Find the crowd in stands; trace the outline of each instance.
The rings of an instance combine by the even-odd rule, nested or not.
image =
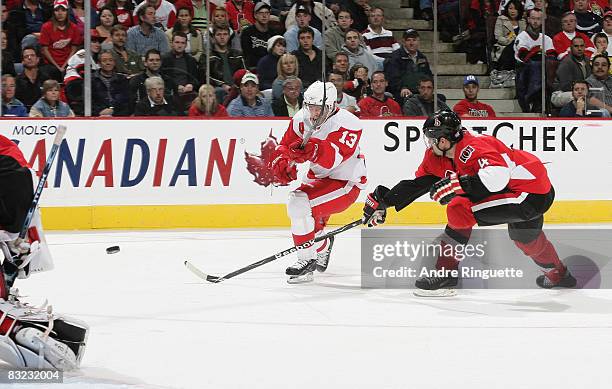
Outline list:
[[[301,108],[303,91],[324,76],[336,86],[338,105],[362,117],[421,116],[432,114],[434,107],[455,109],[461,116],[495,117],[494,108],[477,100],[481,82],[475,75],[466,75],[463,84],[464,100],[449,108],[444,95],[434,93],[434,82],[429,58],[420,50],[421,40],[418,30],[406,29],[398,42],[385,26],[385,10],[368,4],[368,0],[326,0],[325,5],[315,0],[91,0],[91,14],[85,15],[85,0],[11,0],[2,2],[2,116],[61,117],[84,115],[84,93],[91,93],[91,116],[211,116],[215,117],[292,116]],[[604,0],[437,0],[441,40],[454,43],[457,50],[466,52],[469,63],[486,63],[491,71],[491,87],[515,86],[519,103],[523,112],[540,112],[541,107],[542,59],[547,63],[547,110],[563,116],[604,115],[612,113],[612,84],[609,54],[612,48],[612,11]],[[418,19],[432,20],[432,0],[416,1]],[[91,52],[83,49],[86,16],[91,19]],[[86,62],[91,63],[91,90],[85,92],[84,77]],[[541,49],[542,28],[545,34],[544,56]],[[543,27],[543,8],[548,16]]]

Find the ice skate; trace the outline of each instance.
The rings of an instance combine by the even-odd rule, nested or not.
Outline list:
[[[321,251],[317,253],[316,267],[317,271],[321,272],[325,272],[328,266],[329,262],[334,241],[334,236],[330,236],[326,241],[326,247]]]
[[[574,288],[577,282],[567,268],[562,276],[559,271],[560,270],[554,269],[546,273],[537,277],[536,282],[539,287],[549,289],[556,287],[570,288]]]
[[[294,284],[310,282],[314,281],[313,272],[316,268],[317,260],[313,258],[314,259],[299,259],[294,265],[290,266],[286,269],[286,274],[290,276],[287,282],[291,284]]]
[[[427,290],[437,290],[443,288],[455,287],[458,282],[458,277],[423,277],[415,280],[415,286],[420,289]]]

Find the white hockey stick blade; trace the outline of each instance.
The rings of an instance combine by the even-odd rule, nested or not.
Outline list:
[[[188,270],[189,270],[195,275],[203,280],[214,283],[217,283],[223,281],[224,279],[217,276],[208,275],[192,264],[188,261],[184,261],[184,264]]]
[[[455,289],[443,289],[433,290],[415,289],[413,292],[414,295],[420,297],[450,297],[457,296],[457,290]]]

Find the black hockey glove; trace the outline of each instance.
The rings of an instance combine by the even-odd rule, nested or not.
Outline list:
[[[466,193],[462,187],[461,183],[463,177],[459,177],[456,173],[452,173],[449,177],[444,178],[440,180],[433,185],[430,190],[430,196],[432,200],[438,202],[442,205],[448,204],[452,199],[458,195],[464,194]]]
[[[380,184],[374,191],[367,196],[364,208],[363,209],[363,214],[362,223],[369,227],[373,227],[379,224],[384,224],[386,217],[386,204],[383,202],[384,196],[390,190]]]

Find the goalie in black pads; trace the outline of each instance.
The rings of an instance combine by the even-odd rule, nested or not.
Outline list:
[[[77,368],[82,358],[88,333],[88,326],[82,322],[63,315],[54,314],[49,306],[35,307],[22,302],[12,286],[15,280],[27,278],[33,273],[47,271],[53,269],[53,262],[44,235],[39,210],[36,209],[24,239],[20,238],[19,234],[24,226],[27,215],[33,201],[35,184],[38,180],[35,174],[29,167],[23,155],[15,143],[0,134],[0,250],[2,262],[0,269],[0,360],[15,368],[51,368],[65,370]]]
[[[547,270],[535,280],[541,288],[564,287],[575,287],[576,281],[559,258],[555,249],[542,230],[544,215],[554,201],[554,191],[543,163],[535,156],[525,151],[511,149],[493,136],[475,134],[462,127],[460,118],[450,110],[438,110],[424,122],[423,133],[428,146],[421,164],[417,170],[414,179],[402,181],[390,189],[381,185],[368,195],[364,209],[363,223],[371,227],[385,222],[387,208],[393,206],[398,212],[429,191],[431,199],[447,206],[447,226],[440,239],[442,247],[467,244],[474,225],[485,226],[507,224],[510,237],[518,247],[538,265]],[[459,279],[452,277],[422,277],[415,282],[418,288],[432,290],[456,286]],[[438,270],[458,270],[459,261],[452,255],[440,255],[435,265]],[[443,254],[456,251],[444,249]]]

